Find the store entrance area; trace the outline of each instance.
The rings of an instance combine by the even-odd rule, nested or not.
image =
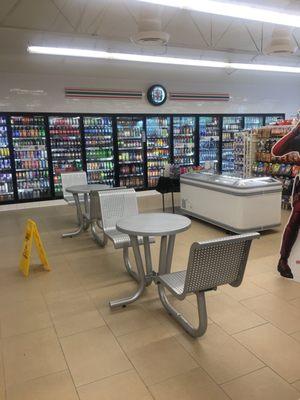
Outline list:
[[[282,228],[286,223],[289,213],[282,211],[282,227],[262,234],[259,240],[253,242],[243,283],[239,288],[225,286],[207,293],[208,327],[205,336],[195,339],[188,335],[176,321],[165,312],[159,300],[156,285],[148,286],[140,300],[124,308],[111,310],[108,305],[109,300],[130,295],[137,285],[122,266],[122,252],[109,243],[102,250],[92,239],[91,234],[87,232],[77,237],[62,239],[60,234],[73,229],[75,215],[73,206],[55,206],[0,212],[0,239],[1,255],[0,282],[1,360],[0,377],[1,399],[6,394],[8,399],[78,399],[118,399],[121,392],[124,399],[163,399],[180,398],[245,399],[252,398],[299,399],[300,381],[300,284],[281,278],[276,271]],[[37,258],[34,254],[29,278],[25,279],[17,270],[25,225],[33,213],[52,268],[51,272],[43,271]],[[176,237],[172,271],[185,269],[190,245],[196,240],[200,241],[229,236],[226,232],[193,218],[191,228]],[[189,296],[184,302],[170,300],[192,322],[196,321],[197,311],[195,297]],[[160,197],[144,196],[137,199],[140,212],[161,212]],[[159,240],[152,247],[153,264],[157,266],[159,255]]]

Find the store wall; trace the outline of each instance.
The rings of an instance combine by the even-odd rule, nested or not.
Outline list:
[[[232,78],[225,79],[221,82],[199,80],[195,82],[180,80],[172,80],[154,81],[146,78],[133,80],[123,79],[114,79],[110,77],[102,77],[93,78],[78,76],[70,73],[70,76],[34,74],[23,74],[1,73],[0,78],[0,112],[10,111],[47,112],[116,113],[277,113],[284,112],[289,116],[294,115],[300,107],[300,94],[298,77],[296,82],[290,77],[278,76],[271,79],[260,77],[258,82],[248,78],[236,80]],[[187,102],[167,101],[162,107],[154,107],[147,103],[145,97],[141,100],[113,100],[67,99],[64,95],[65,86],[84,88],[134,89],[146,91],[149,86],[154,83],[162,83],[170,91],[221,93],[230,93],[230,102]]]

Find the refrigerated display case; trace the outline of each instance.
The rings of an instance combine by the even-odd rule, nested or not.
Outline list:
[[[48,157],[46,141],[46,129],[44,116],[36,115],[25,116],[23,115],[18,115],[10,117],[13,145],[18,197],[20,200],[43,199],[51,197],[49,173]]]
[[[200,116],[199,119],[199,165],[206,170],[215,171],[219,171],[219,156],[220,136],[220,132],[221,128],[220,123],[220,118],[212,116]]]
[[[234,134],[242,130],[243,126],[243,116],[223,116],[222,137],[222,172],[227,174],[234,173]]]
[[[264,123],[264,119],[263,116],[245,116],[244,119],[244,128],[245,130],[249,130],[261,127]]]
[[[225,229],[236,233],[240,233],[252,231],[261,231],[273,228],[280,225],[281,221],[281,194],[282,186],[279,181],[271,177],[243,179],[236,177],[203,172],[199,173],[191,173],[185,174],[180,176],[181,198],[181,211],[184,213],[221,227]]]
[[[81,139],[80,128],[80,117],[74,116],[70,117],[56,116],[49,116],[49,122],[50,142],[52,159],[54,187],[55,197],[61,197],[62,195],[61,172],[70,172],[81,171],[83,168]]]
[[[278,115],[266,115],[265,118],[265,125],[268,125],[273,124],[279,120],[284,120],[285,118],[284,114],[280,115],[280,114]]]
[[[114,152],[113,137],[112,117],[102,116],[96,116],[90,117],[83,117],[83,125],[85,141],[86,158],[87,166],[87,177],[88,183],[104,183],[113,186],[115,182]]]
[[[144,132],[143,119],[138,117],[125,116],[123,117],[117,117],[117,132],[118,152],[119,174],[119,185],[122,186],[137,188],[142,188],[145,186],[144,173],[144,162],[143,139]]]
[[[195,139],[196,121],[196,117],[186,116],[173,116],[173,156],[175,165],[186,166],[190,166],[195,165]]]
[[[11,157],[8,138],[7,120],[5,116],[0,116],[0,203],[3,202],[10,201],[14,200],[14,194],[12,174]]]
[[[148,183],[148,187],[155,187],[159,178],[162,174],[164,166],[170,162],[170,134],[171,122],[170,117],[158,116],[160,117],[150,117],[146,118],[146,126],[147,148],[147,165]]]

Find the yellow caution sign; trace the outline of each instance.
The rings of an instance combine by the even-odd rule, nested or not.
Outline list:
[[[30,218],[27,222],[26,226],[25,239],[24,238],[22,253],[20,263],[20,269],[24,275],[24,276],[28,277],[30,269],[30,264],[32,245],[32,241],[34,240],[40,260],[45,270],[50,271],[51,269],[48,263],[44,247],[41,240],[36,223],[32,220]]]

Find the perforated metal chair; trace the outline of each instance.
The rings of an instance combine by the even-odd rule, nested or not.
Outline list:
[[[82,171],[78,171],[80,172],[71,172],[61,173],[62,186],[63,196],[64,200],[69,204],[75,204],[74,199],[72,194],[67,192],[66,191],[67,188],[74,185],[86,185],[87,183],[87,176],[86,172]],[[82,195],[78,197],[81,199],[79,200],[83,201],[84,200],[84,196]]]
[[[107,192],[99,193],[100,204],[102,224],[102,228],[105,236],[112,241],[115,249],[123,249],[123,258],[126,270],[135,280],[138,280],[137,274],[133,270],[129,258],[129,248],[131,244],[129,235],[123,233],[117,230],[116,225],[117,221],[124,217],[134,216],[138,214],[138,209],[136,193],[134,189],[123,189],[121,190],[116,190]],[[139,237],[139,244],[143,244],[143,238]],[[154,238],[150,238],[150,243],[154,242]]]
[[[160,275],[157,279],[158,289],[161,302],[171,316],[172,315],[191,336],[196,337],[202,336],[206,332],[207,326],[207,315],[205,297],[205,292],[211,290],[216,290],[218,286],[228,284],[235,287],[239,286],[242,282],[252,240],[261,236],[257,233],[248,233],[209,241],[193,243],[190,249],[187,270]],[[198,327],[193,327],[169,302],[166,295],[165,288],[173,294],[178,300],[183,300],[188,294],[195,294],[197,297],[199,323]]]

